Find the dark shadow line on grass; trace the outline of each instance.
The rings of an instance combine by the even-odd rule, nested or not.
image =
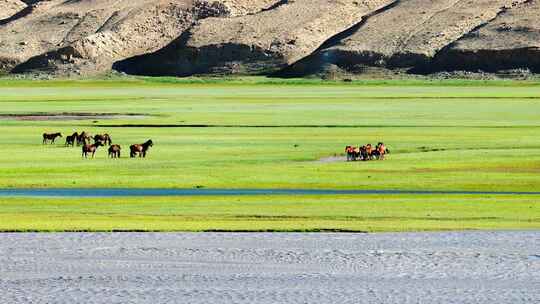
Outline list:
[[[191,229],[51,229],[0,229],[0,233],[54,233],[58,232],[69,233],[152,233],[183,232],[196,232],[219,233],[349,233],[366,234],[370,231],[349,229],[328,229],[324,228],[302,229],[296,229],[291,229],[216,229],[201,229],[197,230]]]
[[[540,126],[478,126],[470,125],[472,126],[462,125],[425,125],[421,126],[391,125],[308,125],[310,124],[302,125],[240,125],[218,124],[98,124],[94,127],[125,128],[479,128],[500,129],[513,128],[539,128]]]
[[[65,188],[27,189],[19,188],[11,188],[6,189],[0,189],[0,197],[63,197],[67,198],[90,197],[158,197],[191,196],[241,196],[258,195],[267,196],[294,195],[298,196],[315,195],[485,195],[540,195],[540,192],[512,191],[483,191],[421,190],[353,190],[317,189],[195,189],[185,188],[181,189],[169,188],[146,188]]]
[[[362,100],[407,100],[411,99],[428,100],[449,100],[472,99],[489,100],[493,99],[498,100],[504,100],[508,99],[510,100],[531,99],[533,100],[540,99],[540,96],[492,96],[446,96],[448,97],[440,96],[350,96],[344,95],[346,96],[338,96],[334,97],[324,96],[323,97],[311,96],[300,97],[296,96],[294,97],[280,96],[278,100],[341,100],[345,99]],[[248,95],[244,97],[215,97],[219,100],[235,100],[252,99],[252,97]],[[257,100],[275,100],[275,97],[261,97]]]

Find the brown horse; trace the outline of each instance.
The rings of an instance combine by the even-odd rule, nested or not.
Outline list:
[[[49,141],[52,143],[50,144],[54,144],[55,141],[57,137],[62,137],[62,134],[60,133],[55,133],[47,134],[49,133],[44,133],[43,136],[43,142],[41,143],[45,144]]]
[[[90,134],[89,134],[84,131],[77,136],[77,144],[78,146],[83,145],[89,144],[90,142]]]
[[[135,144],[130,146],[130,157],[133,158],[134,158],[138,153],[140,158],[141,157],[145,158],[148,149],[153,146],[153,143],[151,139],[142,144]]]
[[[384,143],[380,142],[376,147],[376,153],[377,159],[382,160],[386,159],[385,158],[385,156],[388,152],[386,146],[385,147]]]
[[[107,135],[106,133],[104,134],[96,134],[93,139],[94,139],[94,142],[96,142],[100,141],[106,145],[110,145],[109,146],[113,143],[112,142],[111,138],[108,133]]]
[[[108,154],[110,158],[120,158],[121,152],[121,146],[116,144],[114,144],[110,146],[108,150]]]
[[[83,145],[82,150],[82,157],[87,158],[88,154],[90,153],[92,154],[92,158],[94,158],[95,153],[98,147],[104,145],[100,142],[98,142],[94,144],[87,144]]]

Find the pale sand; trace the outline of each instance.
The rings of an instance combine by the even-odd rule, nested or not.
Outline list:
[[[288,234],[254,233],[248,234],[226,233],[128,233],[0,234],[0,303],[270,303],[513,303],[540,303],[540,231],[524,232],[471,232],[380,234]]]

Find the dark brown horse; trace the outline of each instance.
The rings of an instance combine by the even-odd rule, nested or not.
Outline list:
[[[359,159],[360,159],[361,154],[360,153],[360,148],[358,147],[350,146],[346,146],[345,150],[347,157],[347,161],[355,161]]]
[[[368,159],[368,160],[372,160],[374,157],[373,153],[375,149],[374,148],[371,143],[370,145],[370,143],[366,145],[365,148]]]
[[[43,142],[41,143],[45,144],[49,141],[52,143],[50,144],[54,144],[55,141],[57,137],[62,137],[62,134],[60,133],[55,133],[47,134],[49,133],[44,133],[43,136]]]
[[[88,154],[91,153],[93,159],[98,146],[103,146],[104,145],[100,142],[98,142],[94,144],[87,144],[83,145],[82,150],[82,157],[87,158]]]
[[[94,142],[96,142],[101,141],[103,144],[108,145],[110,146],[112,143],[111,136],[110,138],[109,134],[96,134],[94,137]]]
[[[66,137],[66,140],[65,145],[68,146],[74,146],[78,136],[78,135],[75,131],[75,133]]]
[[[77,136],[77,144],[78,146],[83,145],[89,144],[90,142],[90,134],[89,134],[84,131]]]
[[[151,139],[142,144],[135,144],[130,146],[130,157],[132,158],[139,154],[139,157],[145,157],[148,149],[153,146],[153,143]]]
[[[110,146],[108,150],[108,154],[110,158],[120,158],[121,152],[121,146],[116,144],[114,144]]]

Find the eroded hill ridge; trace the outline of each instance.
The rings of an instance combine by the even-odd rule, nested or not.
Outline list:
[[[362,73],[372,68],[423,74],[445,71],[460,71],[464,70],[494,72],[519,69],[540,73],[540,0],[365,0],[361,1],[329,0],[130,0],[0,0],[0,73],[43,73],[56,76],[95,75],[106,73],[113,69],[131,74],[184,76],[208,74],[279,75],[300,75],[325,72],[330,66],[352,73]]]

